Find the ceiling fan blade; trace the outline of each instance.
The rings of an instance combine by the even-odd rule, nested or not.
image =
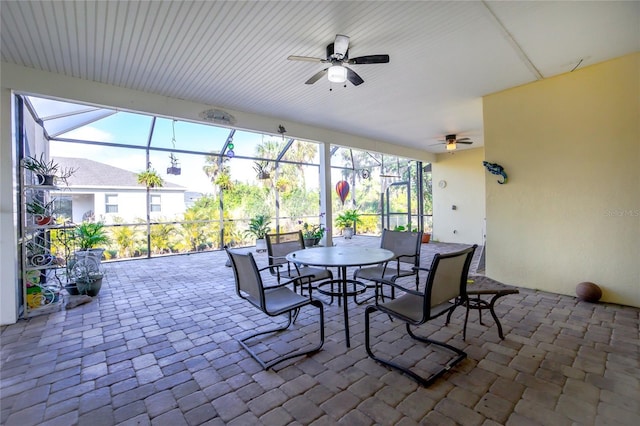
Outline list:
[[[467,145],[473,144],[473,141],[469,140],[457,140],[456,143],[463,144],[469,144]]]
[[[304,83],[310,85],[313,84],[320,79],[326,75],[328,68],[325,69],[320,71],[314,75],[309,79]]]
[[[363,83],[364,81],[358,74],[349,68],[345,67],[347,70],[347,79],[355,86],[357,86]]]
[[[340,55],[340,59],[346,56],[349,45],[350,38],[348,36],[337,34],[334,42],[333,51],[334,55]]]
[[[291,55],[287,57],[288,60],[299,61],[318,62],[326,62],[326,59],[310,57]]]
[[[348,62],[350,64],[366,64],[389,63],[389,55],[366,55],[368,56],[363,56],[349,59]]]
[[[457,139],[457,142],[466,141],[470,141],[470,138],[468,137],[463,137],[465,138],[461,138]]]

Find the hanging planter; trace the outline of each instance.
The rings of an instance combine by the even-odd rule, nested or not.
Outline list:
[[[172,175],[180,175],[181,173],[181,169],[179,166],[178,160],[172,152],[170,155],[170,167],[167,168],[167,174]]]
[[[170,153],[170,167],[167,168],[167,174],[172,175],[180,175],[181,171],[178,160],[174,154],[175,153]],[[174,149],[176,144],[175,129],[175,124],[176,120],[173,120],[172,125],[173,136],[171,141]]]
[[[254,162],[254,166],[253,167],[257,174],[257,179],[262,180],[270,179],[270,173],[268,169],[268,162],[264,161],[262,162]]]
[[[162,179],[154,169],[150,168],[137,174],[137,182],[144,185],[148,188],[162,187],[164,183]]]

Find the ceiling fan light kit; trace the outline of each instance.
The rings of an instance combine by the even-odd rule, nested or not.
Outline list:
[[[445,136],[444,140],[440,140],[441,142],[432,145],[439,145],[444,144],[447,152],[454,152],[457,148],[457,144],[463,144],[470,145],[474,143],[467,137],[461,138],[457,138],[456,134],[449,134]]]
[[[348,36],[337,34],[334,42],[326,46],[326,58],[319,58],[291,55],[286,59],[298,61],[317,62],[331,64],[329,67],[319,71],[306,81],[305,84],[313,84],[326,75],[329,82],[333,83],[342,84],[348,81],[357,86],[365,82],[357,73],[345,65],[347,64],[353,64],[357,65],[387,63],[389,62],[389,55],[369,55],[349,59],[348,55],[350,38]]]
[[[327,76],[329,81],[333,83],[345,83],[347,79],[347,69],[340,65],[332,65],[328,70]]]

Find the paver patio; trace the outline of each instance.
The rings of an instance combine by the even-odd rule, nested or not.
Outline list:
[[[310,357],[294,359],[265,372],[237,342],[237,337],[274,321],[235,296],[232,270],[225,266],[225,252],[207,253],[110,263],[101,294],[89,304],[1,327],[1,424],[6,425],[145,425],[286,424],[409,425],[413,424],[514,425],[599,425],[603,424],[636,425],[640,417],[640,309],[604,303],[589,304],[572,297],[521,289],[519,294],[502,297],[496,309],[504,328],[506,340],[500,340],[490,315],[483,315],[484,326],[477,321],[477,312],[471,312],[466,342],[462,340],[463,308],[454,313],[452,323],[445,327],[443,318],[421,327],[421,331],[465,350],[469,357],[427,389],[418,386],[415,382],[368,359],[364,349],[364,305],[350,304],[351,348],[345,348],[342,310],[336,303],[326,306],[326,340],[322,351]],[[442,352],[413,342],[406,337],[401,324],[379,314],[371,318],[376,350],[415,363],[416,368],[428,370],[431,362],[442,361]],[[302,311],[292,330],[275,338],[263,349],[277,351],[302,343],[316,327],[312,309]],[[422,266],[428,265],[435,251],[453,251],[461,245],[434,243],[423,245]],[[379,245],[377,238],[357,236],[351,241],[336,239],[336,244]],[[501,285],[476,274],[476,285]],[[478,255],[472,270],[483,273]],[[255,255],[260,265],[266,262],[264,253]]]

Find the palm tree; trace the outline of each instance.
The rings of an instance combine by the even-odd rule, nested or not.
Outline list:
[[[117,246],[117,253],[119,258],[125,258],[132,257],[135,250],[136,243],[139,238],[139,236],[135,226],[124,226],[120,224],[124,223],[123,219],[119,217],[113,217],[113,223],[121,225],[112,227],[111,232],[111,237]]]

